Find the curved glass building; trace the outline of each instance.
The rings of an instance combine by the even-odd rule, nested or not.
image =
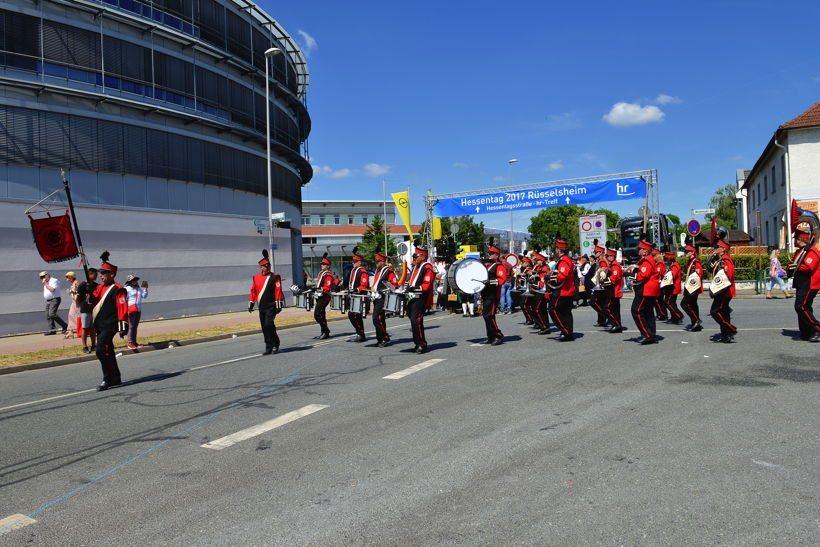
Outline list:
[[[63,269],[79,269],[76,263],[44,265],[34,249],[23,210],[61,186],[60,170],[64,170],[71,184],[86,252],[93,267],[100,251],[106,248],[124,276],[132,272],[151,282],[154,293],[144,306],[144,317],[175,316],[243,308],[256,261],[268,238],[260,220],[267,216],[266,128],[270,123],[273,212],[283,212],[297,227],[301,209],[301,187],[313,176],[305,148],[311,122],[305,104],[309,76],[304,58],[295,42],[276,21],[248,0],[0,0],[0,236],[0,248],[14,259],[0,268],[0,334],[42,330],[42,299],[35,274],[44,268],[60,278]],[[301,275],[301,234],[296,230],[274,230],[276,269],[288,282]],[[266,120],[265,51],[276,47],[282,53],[269,57],[270,118]]]

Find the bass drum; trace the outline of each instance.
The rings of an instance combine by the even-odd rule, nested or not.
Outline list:
[[[447,277],[448,283],[463,293],[471,295],[482,291],[485,287],[489,277],[487,269],[480,260],[472,258],[466,258],[455,262],[448,268]]]

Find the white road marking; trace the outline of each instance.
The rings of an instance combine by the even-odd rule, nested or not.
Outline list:
[[[486,345],[482,343],[473,343],[469,345],[471,346],[469,347],[480,347]]]
[[[756,464],[761,466],[779,469],[784,470],[786,470],[786,468],[782,466],[763,461],[752,459],[752,462]]]
[[[261,356],[258,353],[256,354],[250,355],[232,359],[219,362],[189,368],[186,370],[193,371],[231,363],[250,359]]]
[[[24,527],[37,522],[36,520],[22,514],[13,514],[0,520],[0,535],[1,535],[10,531]]]
[[[38,403],[46,402],[54,400],[77,395],[96,391],[96,387],[91,389],[89,389],[76,392],[68,393],[47,398],[13,405],[0,408],[0,411],[10,410],[16,408],[27,406]]]
[[[257,436],[328,407],[328,405],[315,404],[311,404],[268,421],[207,443],[200,446],[202,447],[217,450],[221,450],[243,441]]]
[[[431,359],[390,375],[383,377],[383,379],[389,379],[394,380],[403,378],[409,375],[446,360],[447,359]]]

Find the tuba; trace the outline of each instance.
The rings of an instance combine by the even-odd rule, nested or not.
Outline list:
[[[562,287],[564,283],[557,280],[559,273],[557,269],[551,271],[549,275],[547,284],[550,290],[554,292],[559,291]]]

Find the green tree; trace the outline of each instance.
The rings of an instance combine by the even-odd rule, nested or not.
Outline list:
[[[374,255],[378,252],[385,253],[385,232],[384,223],[381,217],[376,214],[366,229],[362,236],[362,240],[359,246],[359,253],[368,262],[372,261]],[[389,256],[395,256],[397,251],[396,243],[388,233],[386,254]]]
[[[677,245],[680,241],[680,234],[684,233],[688,233],[686,226],[682,224],[681,219],[677,215],[671,214],[666,214],[667,219],[672,223],[671,230],[673,240]]]
[[[715,191],[715,195],[711,198],[709,203],[710,207],[716,210],[717,224],[728,229],[737,229],[736,206],[736,186],[733,184],[729,184]]]
[[[578,218],[591,212],[584,207],[573,205],[566,205],[542,209],[536,216],[532,217],[527,231],[531,234],[528,247],[535,250],[554,249],[554,241],[557,235],[567,241],[572,252],[577,252],[579,247]]]

